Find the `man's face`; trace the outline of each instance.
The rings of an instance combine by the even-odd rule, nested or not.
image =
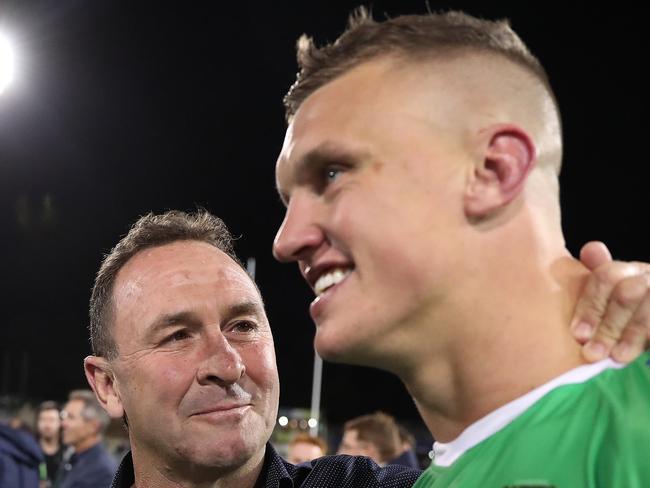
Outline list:
[[[39,413],[37,421],[37,428],[38,434],[41,438],[50,439],[56,438],[59,436],[59,432],[61,428],[61,420],[59,411],[55,409],[47,409],[49,410],[44,410]]]
[[[377,448],[373,443],[359,439],[357,429],[350,429],[345,431],[337,453],[355,456],[365,456],[369,457],[378,463],[382,463],[383,461]]]
[[[166,466],[225,468],[241,465],[256,455],[261,455],[275,423],[279,393],[279,386],[272,336],[259,293],[248,275],[228,256],[209,244],[195,241],[181,241],[139,252],[119,271],[113,293],[114,313],[113,332],[119,355],[112,363],[119,403],[128,417],[130,439],[133,451],[149,462],[162,462]],[[111,411],[113,417],[122,413]]]
[[[98,428],[97,422],[92,420],[86,419],[82,414],[85,404],[82,400],[72,400],[67,403],[62,411],[62,419],[61,424],[63,432],[63,442],[74,447],[77,451],[86,447],[90,440],[95,438]]]
[[[318,295],[309,308],[317,327],[315,345],[320,354],[327,359],[394,369],[390,364],[392,354],[396,365],[411,345],[406,331],[414,324],[430,322],[435,305],[446,298],[446,288],[462,255],[462,241],[458,231],[464,215],[458,189],[463,184],[467,157],[458,128],[462,123],[457,114],[458,101],[444,92],[445,83],[434,74],[423,78],[413,69],[396,70],[388,61],[375,61],[363,64],[317,90],[303,103],[290,124],[276,168],[277,187],[287,207],[285,218],[274,243],[274,255],[282,261],[297,261],[303,275]]]

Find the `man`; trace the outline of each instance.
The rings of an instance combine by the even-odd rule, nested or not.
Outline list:
[[[113,487],[236,487],[241,488],[299,486],[306,488],[328,486],[411,487],[420,472],[399,467],[380,468],[366,458],[328,457],[297,467],[283,461],[268,442],[276,421],[279,389],[272,334],[259,291],[233,253],[231,238],[223,222],[204,211],[191,215],[174,211],[161,215],[149,215],[140,219],[104,260],[96,279],[91,299],[91,341],[95,355],[85,359],[85,372],[101,404],[113,418],[125,418],[132,453],[126,456],[113,482]]]
[[[327,444],[322,438],[312,436],[308,434],[297,434],[290,442],[288,446],[288,451],[287,460],[293,464],[298,464],[310,461],[321,457],[327,454]]]
[[[109,488],[116,467],[114,461],[102,446],[103,434],[110,420],[95,398],[93,393],[88,390],[76,390],[69,393],[69,398],[61,413],[62,420],[63,442],[71,448],[64,454],[63,461],[57,473],[54,488]]]
[[[393,417],[382,412],[374,413],[357,417],[346,422],[343,429],[343,436],[338,449],[338,454],[359,455],[369,457],[382,467],[398,456],[400,446],[398,426]]]
[[[63,457],[64,447],[61,441],[61,417],[59,407],[55,401],[45,401],[39,405],[37,412],[37,436],[39,444],[45,458],[45,472],[41,472],[41,485],[46,486],[51,486]]]
[[[543,69],[505,22],[482,21],[459,13],[400,17],[377,24],[362,12],[336,43],[319,50],[306,38],[299,43],[300,76],[286,99],[289,127],[276,167],[277,187],[288,209],[273,249],[281,261],[296,261],[317,296],[309,310],[317,325],[315,346],[324,359],[382,368],[398,375],[411,393],[428,428],[437,440],[434,462],[416,486],[518,486],[582,486],[650,486],[650,469],[643,450],[650,433],[650,357],[647,353],[627,367],[607,359],[588,366],[569,330],[578,295],[588,281],[588,270],[566,252],[560,222],[558,179],[562,150],[558,107]],[[633,305],[631,313],[635,331],[614,354],[620,359],[645,342],[650,303],[644,277],[625,281],[618,293]],[[585,350],[592,359],[607,352],[601,336]]]

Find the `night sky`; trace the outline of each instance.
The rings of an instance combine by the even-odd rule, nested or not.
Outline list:
[[[102,257],[137,217],[147,212],[204,207],[223,218],[238,237],[237,251],[241,258],[257,257],[257,277],[274,331],[282,389],[281,406],[310,405],[313,327],[307,308],[312,295],[294,267],[276,263],[271,256],[271,242],[284,213],[274,188],[274,165],[285,131],[282,97],[296,76],[294,41],[305,31],[321,43],[334,40],[344,27],[348,11],[359,2],[110,2],[102,0],[0,0],[0,29],[13,39],[19,62],[17,79],[0,98],[0,287],[3,315],[0,330],[0,392],[63,400],[70,389],[86,386],[81,361],[88,352],[87,306],[93,279]],[[603,239],[618,258],[650,260],[647,208],[648,180],[649,97],[646,70],[650,45],[646,15],[635,10],[595,9],[589,1],[568,9],[545,2],[430,2],[432,10],[455,8],[488,18],[510,17],[514,27],[546,67],[562,108],[565,138],[562,203],[568,247],[575,254],[586,240]],[[404,419],[417,416],[405,389],[391,375],[354,367],[325,365],[322,403],[333,422],[381,408]],[[425,1],[374,1],[375,16],[425,12]]]

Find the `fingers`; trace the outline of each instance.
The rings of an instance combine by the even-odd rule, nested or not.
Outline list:
[[[601,321],[605,318],[609,303],[616,286],[627,278],[642,274],[642,270],[632,263],[608,262],[595,269],[589,277],[576,307],[572,323],[571,330],[578,341],[583,344],[591,339],[597,326],[600,327]],[[622,299],[614,304],[606,326],[605,334],[610,333],[611,337],[619,338],[620,332],[616,333],[616,328],[619,324],[620,310],[627,311],[627,319],[631,316],[635,309],[630,311],[633,305],[629,303],[625,304],[630,292],[626,285],[622,291],[619,287],[617,294]],[[614,321],[610,320],[613,315]]]
[[[650,328],[648,324],[650,324],[650,292],[646,292],[645,295],[628,324],[623,332],[620,342],[612,349],[612,356],[615,360],[625,363],[630,362],[643,352],[646,347],[648,339],[650,339]],[[648,275],[645,276],[650,281]]]
[[[590,318],[597,327],[583,349],[583,354],[588,361],[597,361],[610,355],[614,347],[618,344],[617,353],[613,359],[628,361],[634,358],[642,351],[649,324],[644,323],[644,312],[642,306],[648,294],[649,281],[646,274],[622,278],[612,289],[600,322],[596,321],[595,317]]]
[[[580,252],[580,260],[588,269],[593,270],[606,263],[612,261],[612,257],[606,245],[599,241],[590,241],[583,246]]]

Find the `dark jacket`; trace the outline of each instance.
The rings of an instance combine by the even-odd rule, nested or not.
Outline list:
[[[114,460],[103,447],[100,442],[89,449],[79,454],[73,454],[71,458],[67,461],[65,455],[63,461],[59,468],[56,479],[54,484],[55,488],[110,488],[112,478],[116,470],[116,464]]]
[[[0,488],[37,488],[39,483],[39,466],[43,461],[42,453],[35,439],[28,433],[13,429],[0,423]]]
[[[271,444],[267,444],[263,470],[256,484],[256,488],[410,488],[422,472],[402,466],[389,466],[382,468],[366,457],[341,455],[333,456],[326,456],[313,461],[295,465],[289,463],[279,456]],[[130,488],[134,482],[133,460],[129,452],[123,459],[114,479],[111,488]]]

